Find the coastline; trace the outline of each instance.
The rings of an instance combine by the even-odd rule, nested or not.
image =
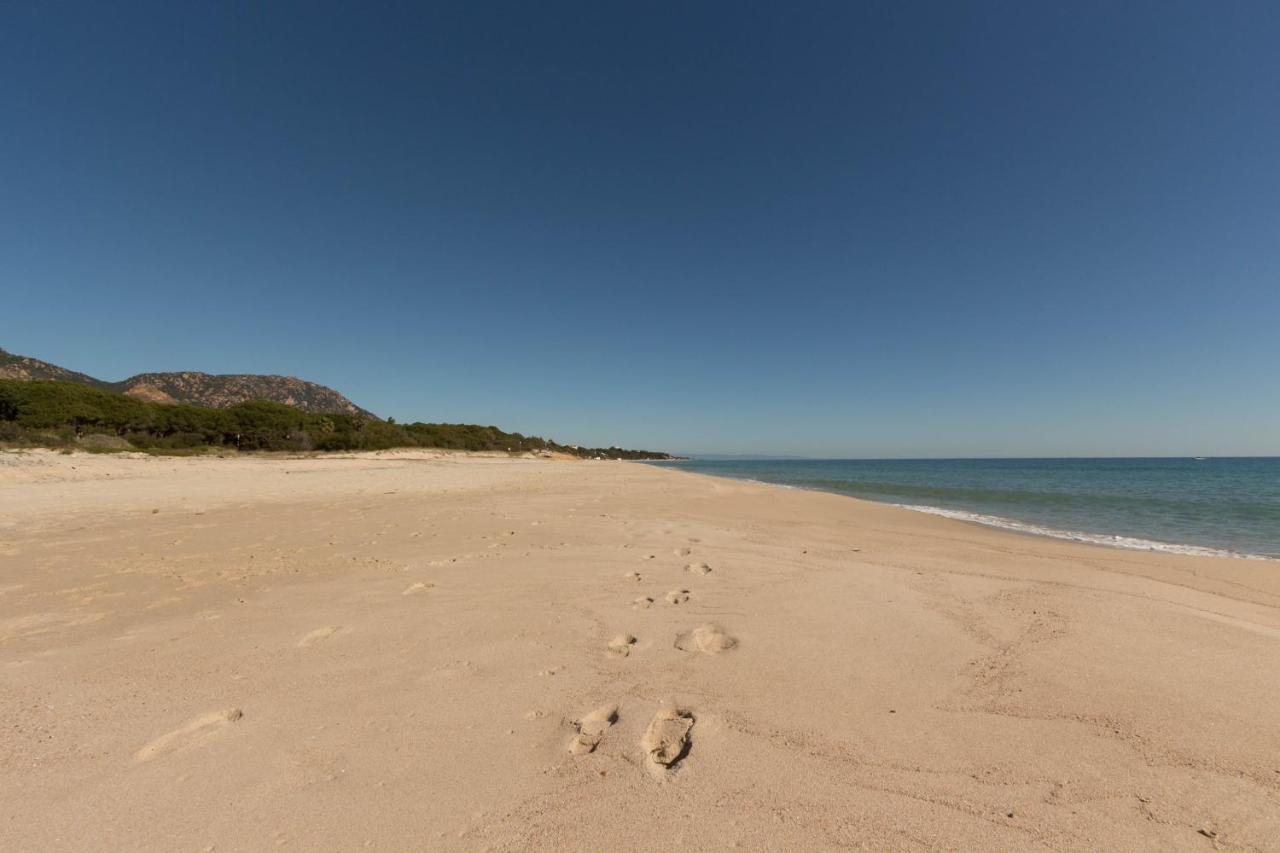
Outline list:
[[[1213,557],[1261,561],[1275,561],[1279,559],[1275,557],[1184,543],[1175,543],[1137,537],[1062,529],[1040,525],[1011,518],[930,506],[921,506],[895,503],[890,505],[911,511],[934,515],[955,520],[1034,536],[1072,541],[1125,550],[1156,552],[1187,556]]]
[[[974,525],[837,494],[762,485],[652,465],[397,453],[286,459],[188,459],[39,454],[0,467],[0,549],[7,569],[0,585],[0,710],[16,724],[0,733],[8,848],[22,850],[420,847],[463,850],[716,848],[929,850],[1266,849],[1280,833],[1275,755],[1280,754],[1280,688],[1269,675],[1280,650],[1280,578],[1266,562],[1115,549]],[[646,746],[667,702],[683,714],[685,743],[670,765],[656,764]]]
[[[1072,541],[1126,550],[1158,552],[1179,555],[1229,558],[1259,561],[1280,561],[1280,555],[1255,553],[1235,548],[1166,540],[1132,533],[1105,532],[1064,526],[1047,522],[969,509],[876,498],[831,486],[773,480],[742,474],[695,469],[689,472],[787,489],[796,489],[837,495],[992,528],[1000,529],[1032,536]],[[1057,462],[1068,460],[998,460],[1003,461]],[[927,462],[933,460],[875,460],[888,461]],[[668,460],[647,463],[665,467]],[[844,460],[801,460],[840,462]],[[991,461],[987,460],[960,460],[965,461]]]

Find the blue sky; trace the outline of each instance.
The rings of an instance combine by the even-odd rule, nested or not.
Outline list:
[[[854,456],[1280,454],[1280,5],[1259,2],[675,4],[543,3],[11,3],[0,4],[0,346],[110,379],[152,369],[290,373],[330,385],[377,413],[410,419],[481,422],[576,442],[692,451]]]

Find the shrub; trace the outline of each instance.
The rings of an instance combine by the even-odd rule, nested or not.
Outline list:
[[[52,381],[0,380],[0,442],[49,446],[73,445],[81,436],[96,434],[119,437],[140,448],[178,450],[210,446],[224,446],[241,450],[305,451],[310,450],[379,450],[400,447],[430,447],[477,451],[521,452],[551,450],[586,457],[623,458],[663,458],[662,454],[628,450],[567,447],[539,437],[504,432],[495,426],[437,423],[400,424],[347,413],[311,413],[269,401],[248,401],[221,410],[188,405],[153,403],[76,384]]]

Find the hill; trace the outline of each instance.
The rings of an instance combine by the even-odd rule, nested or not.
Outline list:
[[[246,374],[211,374],[200,372],[157,372],[138,374],[118,382],[108,382],[37,359],[10,353],[0,348],[0,379],[27,380],[49,380],[74,383],[105,391],[120,393],[150,402],[183,404],[222,409],[253,400],[264,400],[290,406],[307,412],[374,416],[338,392],[323,385],[289,376]]]
[[[103,390],[110,390],[110,383],[33,358],[9,353],[0,347],[0,379],[8,379],[28,381],[47,380],[69,382],[85,385]]]
[[[140,373],[119,383],[112,383],[107,389],[156,403],[180,403],[213,408],[226,408],[252,400],[267,400],[310,412],[372,415],[336,391],[325,386],[293,377],[276,375],[236,374],[218,375],[199,372]]]

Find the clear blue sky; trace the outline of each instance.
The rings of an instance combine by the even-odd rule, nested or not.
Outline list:
[[[399,419],[483,422],[572,441],[676,450],[870,456],[1280,453],[1280,5],[1272,2],[732,3],[83,3],[10,0],[0,5],[0,346],[112,380],[150,369],[291,373],[336,387],[364,406]]]

